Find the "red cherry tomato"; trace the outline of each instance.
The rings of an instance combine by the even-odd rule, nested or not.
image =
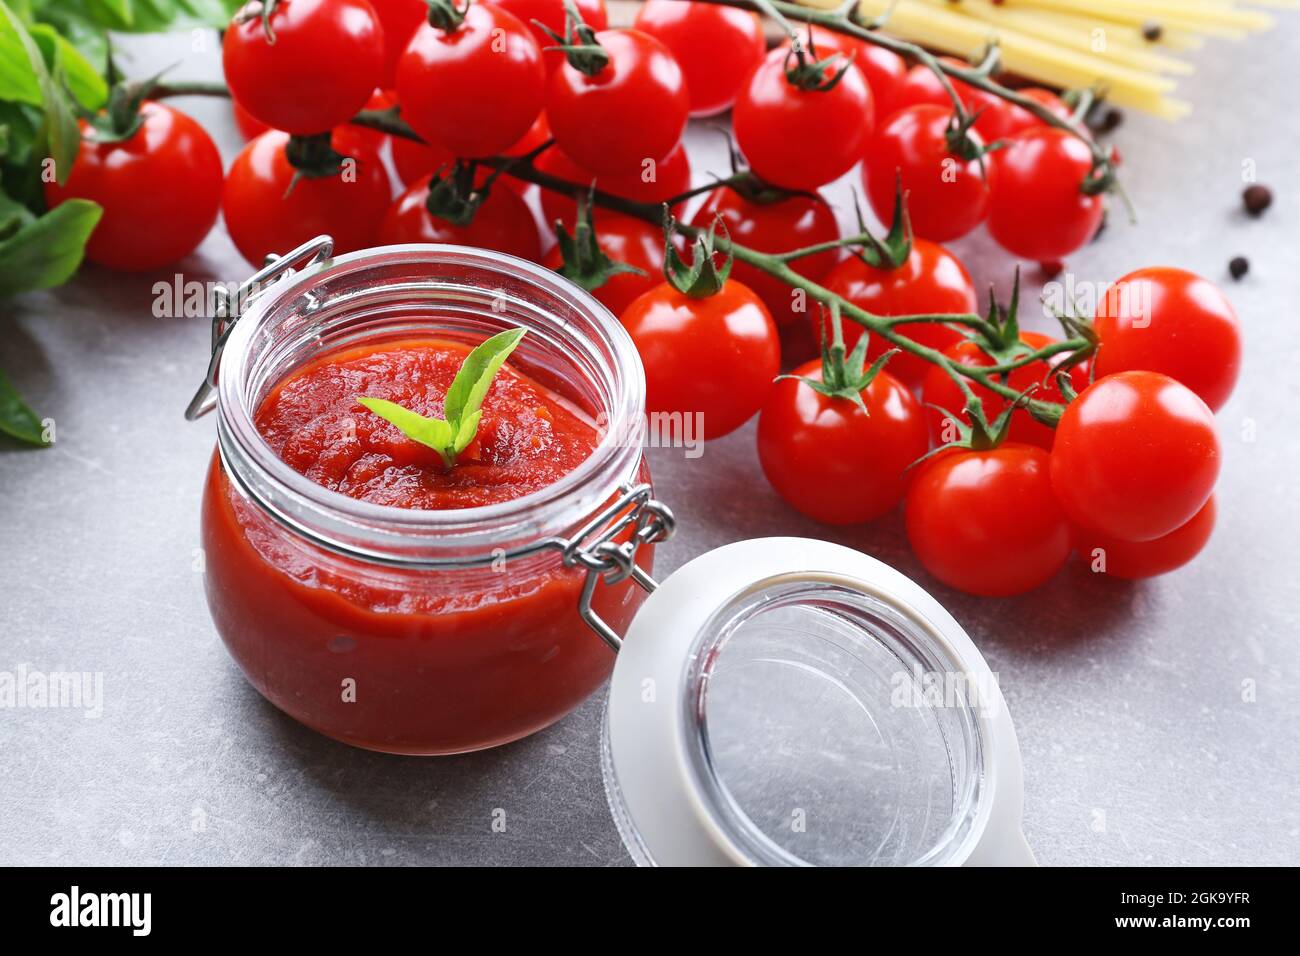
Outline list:
[[[658,39],[673,53],[683,70],[689,95],[691,116],[711,115],[728,109],[734,102],[747,76],[763,59],[766,49],[761,20],[753,12],[714,5],[676,0],[646,0],[637,15],[634,27]]]
[[[741,426],[759,410],[780,367],[779,339],[776,327],[759,297],[739,282],[729,280],[720,292],[700,299],[686,296],[666,282],[636,298],[619,317],[635,342],[646,369],[647,412],[701,416],[697,432],[706,440],[721,437]]]
[[[781,497],[801,513],[827,524],[852,524],[872,520],[892,510],[904,496],[904,471],[927,451],[929,443],[922,410],[909,390],[886,372],[881,372],[861,394],[866,414],[849,399],[825,397],[797,379],[784,378],[774,384],[762,408],[758,428],[758,452],[764,474]],[[796,369],[794,374],[821,380],[821,361],[816,359]]]
[[[1176,268],[1146,268],[1128,274],[1107,289],[1098,306],[1094,324],[1101,341],[1095,364],[1099,376],[1130,370],[1147,370],[1163,373],[1189,387],[1216,412],[1231,394],[1238,376],[1241,354],[1241,336],[1236,312],[1218,287],[1195,274]]]
[[[985,218],[989,204],[989,190],[977,159],[966,160],[949,152],[946,135],[952,112],[940,106],[920,105],[905,108],[896,113],[877,134],[863,164],[863,184],[877,218],[887,226],[892,224],[897,185],[900,174],[903,189],[909,193],[909,216],[915,235],[938,242],[959,238],[974,229]],[[969,133],[976,142],[979,136]]]
[[[942,444],[956,436],[945,434],[945,425],[949,419],[967,421],[964,396],[959,387],[943,369],[931,364],[924,375],[921,400],[928,406],[927,415],[934,438]],[[1063,352],[1048,361],[1038,361],[1014,370],[1007,376],[1006,385],[1018,393],[1037,386],[1031,397],[1044,401],[1065,402],[1056,379],[1050,372],[1068,356]],[[1055,440],[1055,429],[1036,420],[1024,408],[1013,412],[1008,435],[1010,441],[1034,445],[1050,451]],[[964,339],[946,350],[945,354],[957,364],[974,367],[993,365],[995,361],[973,341]],[[971,389],[980,400],[986,419],[991,423],[1005,408],[1008,400],[974,382],[969,382]],[[1088,362],[1071,367],[1068,374],[1072,387],[1079,393],[1089,385]],[[1033,351],[1058,340],[1046,335],[1027,331],[1021,333],[1020,339]]]
[[[222,195],[222,212],[232,241],[249,262],[259,267],[269,254],[282,254],[320,234],[332,235],[336,255],[371,246],[390,199],[390,183],[378,155],[344,128],[333,133],[333,148],[354,161],[334,175],[319,177],[300,176],[294,183],[295,171],[285,155],[289,135],[273,129],[247,144],[229,169]]]
[[[988,231],[999,244],[1017,256],[1039,262],[1064,259],[1087,243],[1097,231],[1104,209],[1102,197],[1086,195],[1080,188],[1092,168],[1092,156],[1088,145],[1071,133],[1051,127],[1036,127],[1010,138],[1009,145],[989,155],[989,193]]]
[[[1134,542],[1076,529],[1075,544],[1081,556],[1094,572],[1124,579],[1142,579],[1170,572],[1188,563],[1201,552],[1212,534],[1216,519],[1216,499],[1212,494],[1203,507],[1186,523],[1170,533],[1149,541]]]
[[[977,116],[973,127],[983,142],[990,143],[1004,135],[1008,108],[1007,102],[992,94],[974,87],[955,77],[948,78],[967,112]],[[898,89],[895,109],[901,109],[910,106],[925,104],[943,107],[947,112],[952,112],[952,100],[934,72],[924,64],[918,64],[909,71]],[[962,68],[970,68],[970,64],[955,57],[946,56],[938,58],[943,62]]]
[[[995,131],[994,139],[1006,139],[1028,129],[1047,126],[1043,121],[1025,108],[1009,103],[1004,103],[1001,127]],[[1072,118],[1072,111],[1054,92],[1041,88],[1025,88],[1017,91],[1023,96],[1035,100],[1061,119],[1068,120]]]
[[[608,211],[602,211],[597,228],[597,239],[600,249],[612,260],[625,263],[642,270],[645,274],[623,273],[612,276],[606,283],[591,291],[592,295],[609,309],[616,317],[621,315],[634,299],[663,283],[664,241],[662,230],[641,220]],[[563,262],[560,248],[555,245],[548,254],[544,263],[547,267],[558,270]]]
[[[545,49],[557,45],[555,40],[538,23],[562,38],[566,33],[566,18],[564,0],[487,0],[511,12],[521,21],[528,25],[544,54],[544,60],[548,74],[564,62],[564,54],[560,51]],[[584,23],[597,31],[608,29],[608,18],[604,0],[576,0],[576,7]]]
[[[462,226],[431,215],[426,207],[431,177],[425,177],[406,190],[389,208],[379,228],[379,244],[426,243],[451,243],[491,249],[533,261],[541,259],[540,242],[535,221],[526,203],[512,189],[494,187],[479,207],[470,223]]]
[[[245,141],[251,140],[262,133],[267,131],[269,127],[254,117],[236,101],[231,100],[233,116],[236,126]]]
[[[397,64],[418,27],[427,20],[429,8],[423,0],[369,0],[380,22],[384,39],[383,87],[390,88],[395,84]]]
[[[825,286],[858,307],[875,314],[887,316],[940,313],[971,313],[977,310],[977,298],[972,279],[959,259],[943,247],[923,239],[914,239],[909,258],[897,269],[874,268],[855,255],[840,262],[825,279]],[[961,332],[936,323],[899,326],[898,331],[914,341],[941,351],[961,340]],[[891,359],[888,368],[891,374],[913,387],[918,386],[931,365],[924,359],[901,351]],[[861,326],[845,319],[843,326],[845,344],[851,348],[862,332]],[[873,335],[868,352],[873,360],[893,346],[885,340]],[[813,335],[820,337],[822,317],[820,311],[812,316]]]
[[[862,73],[871,91],[875,118],[880,124],[901,106],[897,100],[908,73],[907,65],[901,56],[886,48],[843,34],[828,30],[812,30],[813,55],[821,59],[834,52],[854,56],[854,64]]]
[[[404,137],[392,137],[392,155],[394,167],[403,186],[409,186],[418,180],[452,164],[455,158],[451,151],[439,145],[428,143],[420,143]]]
[[[1053,487],[1066,513],[1076,525],[1127,541],[1148,541],[1169,534],[1192,518],[1210,496],[1218,475],[1221,455],[1212,412],[1190,389],[1162,374],[1143,371],[1120,372],[1098,380],[1074,400],[1062,414],[1051,454]]]
[[[870,90],[859,69],[839,55],[831,69],[844,69],[839,81],[828,89],[804,90],[793,84],[786,76],[788,50],[782,46],[770,52],[742,89],[733,110],[733,128],[736,141],[754,173],[766,182],[792,190],[813,191],[849,171],[860,159],[874,127],[874,111]]]
[[[595,173],[619,175],[635,174],[646,160],[661,161],[679,144],[688,117],[689,99],[682,71],[672,53],[658,40],[637,30],[605,30],[595,36],[611,59],[597,75],[589,77],[566,62],[552,73],[546,89],[546,110],[557,144],[574,161]]]
[[[448,32],[426,23],[418,28],[398,63],[396,83],[404,119],[428,142],[440,144],[459,157],[482,157],[500,154],[527,133],[542,109],[545,72],[538,44],[524,24],[510,12],[497,6],[479,3],[468,6],[463,22]]]
[[[232,97],[254,117],[273,129],[301,135],[319,134],[347,122],[383,83],[384,37],[377,15],[367,0],[294,0],[278,5],[268,21],[275,40],[271,41],[254,4],[244,8],[226,30],[223,45],[224,72]]]
[[[780,252],[838,240],[839,232],[833,211],[820,195],[796,195],[771,203],[753,202],[725,187],[712,191],[691,222],[705,229],[720,215],[734,242],[762,252]],[[792,325],[808,314],[806,299],[796,296],[789,285],[746,263],[735,261],[731,275],[758,294],[779,326]],[[837,253],[833,250],[791,261],[792,268],[809,279],[820,281],[835,264]]]
[[[352,124],[348,124],[349,135],[351,139],[365,143],[373,149],[377,151],[381,150],[384,143],[393,137],[373,128]],[[376,89],[365,105],[364,110],[383,111],[390,109],[397,104],[396,95],[390,91]]]
[[[1071,551],[1071,528],[1052,491],[1048,453],[1035,446],[1008,443],[988,451],[955,451],[937,456],[922,466],[909,487],[905,510],[907,534],[911,547],[926,570],[937,579],[964,592],[984,596],[1008,596],[1026,592],[1047,582],[1066,562]]]
[[[99,144],[88,138],[89,126],[81,124],[82,139],[65,184],[45,183],[44,196],[50,209],[71,198],[87,199],[100,204],[104,211],[86,246],[86,257],[92,262],[117,270],[148,271],[179,260],[195,250],[215,224],[221,193],[221,159],[209,135],[192,118],[163,104],[147,101],[140,107],[143,124],[127,141]]]
[[[632,173],[595,175],[575,162],[557,146],[550,147],[537,158],[534,166],[540,171],[567,181],[587,185],[594,181],[601,191],[643,203],[658,204],[691,188],[691,167],[685,147],[679,144],[660,161],[646,160]],[[543,188],[540,193],[542,207],[548,226],[558,219],[571,229],[576,213],[576,200],[566,195]],[[683,204],[679,203],[672,208],[675,214],[679,213]],[[597,216],[604,216],[603,211],[598,211]]]

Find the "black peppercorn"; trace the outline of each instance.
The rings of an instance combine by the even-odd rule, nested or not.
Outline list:
[[[1258,217],[1271,205],[1273,198],[1271,190],[1266,186],[1259,184],[1255,184],[1248,187],[1243,191],[1242,198],[1246,211],[1253,216]]]
[[[1239,280],[1249,272],[1249,261],[1243,256],[1236,256],[1230,260],[1228,268],[1231,275],[1234,280]]]

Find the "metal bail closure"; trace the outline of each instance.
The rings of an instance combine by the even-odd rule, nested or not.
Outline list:
[[[211,411],[217,402],[213,393],[221,357],[230,332],[243,314],[248,303],[262,292],[264,288],[295,271],[327,260],[333,256],[333,239],[326,234],[309,240],[285,255],[271,259],[232,293],[227,288],[219,287],[214,291],[211,336],[211,356],[205,377],[185,411],[186,420],[193,421]]]
[[[591,605],[596,585],[601,578],[610,586],[630,578],[647,592],[653,592],[659,584],[636,563],[636,553],[641,546],[669,540],[675,530],[675,519],[670,509],[652,497],[652,486],[644,484],[620,486],[620,494],[569,539],[554,539],[547,544],[561,551],[564,564],[569,567],[584,566],[588,571],[579,603],[580,614],[585,622],[617,653],[622,646],[622,639],[599,615]],[[616,540],[630,529],[630,534],[621,542]]]

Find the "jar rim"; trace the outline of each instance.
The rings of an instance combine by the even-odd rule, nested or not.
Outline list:
[[[234,474],[241,489],[276,520],[319,545],[350,557],[405,567],[459,566],[535,550],[538,543],[566,532],[598,509],[621,484],[634,480],[640,461],[644,425],[645,377],[640,357],[630,335],[605,306],[583,289],[536,263],[496,251],[449,244],[405,244],[374,247],[334,257],[288,274],[258,292],[230,330],[219,364],[217,386],[218,448],[228,474]],[[553,334],[567,336],[601,374],[608,401],[597,447],[574,469],[544,488],[503,502],[460,509],[413,509],[364,501],[320,485],[284,462],[257,430],[253,381],[257,345],[264,344],[267,325],[323,283],[387,266],[423,264],[461,267],[507,278],[582,315],[588,321],[585,330],[559,318]],[[502,292],[489,286],[429,281],[428,289],[459,287],[497,296]],[[545,310],[532,305],[540,319]]]

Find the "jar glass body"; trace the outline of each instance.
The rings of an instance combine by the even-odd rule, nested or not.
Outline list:
[[[448,754],[486,748],[526,736],[565,715],[599,687],[613,667],[614,655],[582,618],[579,602],[587,570],[565,565],[559,549],[545,544],[572,536],[628,484],[648,480],[640,449],[644,399],[643,374],[634,348],[615,319],[588,295],[541,268],[507,256],[456,247],[398,245],[342,257],[281,281],[260,294],[232,331],[221,360],[218,391],[218,447],[208,472],[201,511],[206,590],[216,628],[248,679],[270,702],[309,727],[350,744],[399,754]],[[554,485],[511,502],[452,511],[426,512],[374,505],[317,486],[285,465],[257,434],[252,416],[269,390],[301,366],[337,349],[422,337],[476,342],[511,325],[530,329],[511,363],[570,402],[597,425],[600,442],[590,458]],[[634,582],[597,585],[591,607],[621,635],[645,595]],[[637,563],[651,570],[652,547],[639,549]]]

